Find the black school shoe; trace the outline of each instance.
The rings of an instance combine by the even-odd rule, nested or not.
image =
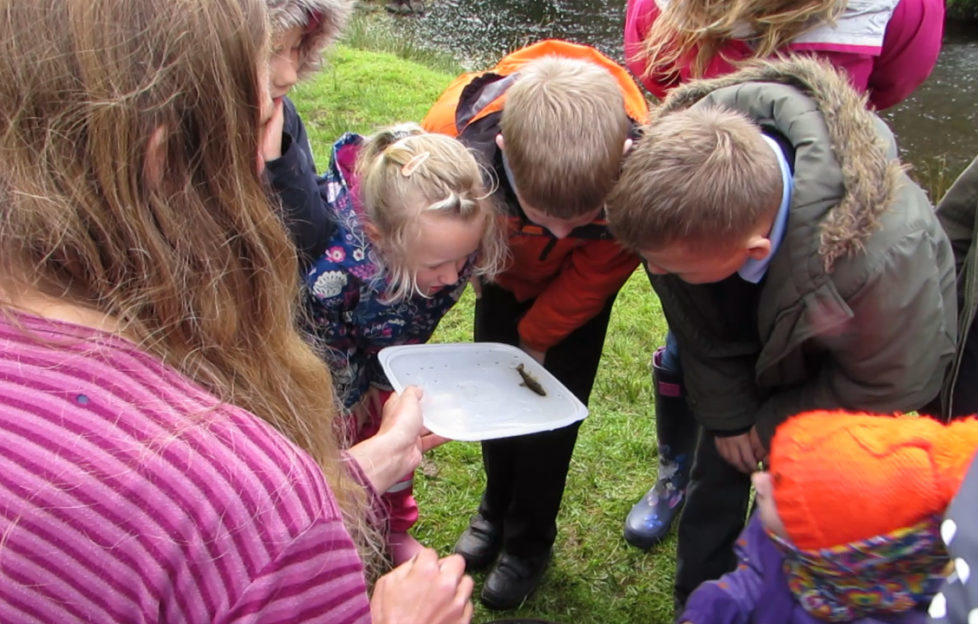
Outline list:
[[[480,597],[483,604],[488,608],[494,610],[503,610],[515,608],[524,602],[538,586],[551,559],[551,550],[541,555],[525,557],[504,553],[500,557],[495,566],[486,578]]]
[[[501,527],[493,524],[480,514],[477,514],[471,518],[469,525],[462,534],[454,546],[453,551],[462,556],[466,564],[466,572],[480,571],[486,568],[495,561],[501,549],[502,537]]]

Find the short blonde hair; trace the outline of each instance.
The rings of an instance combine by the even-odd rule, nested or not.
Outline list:
[[[485,223],[475,263],[474,274],[491,278],[500,271],[508,253],[504,221],[483,181],[482,170],[474,157],[458,139],[436,133],[428,133],[416,124],[401,124],[378,132],[367,141],[358,161],[361,182],[360,191],[367,220],[376,228],[381,261],[390,279],[388,295],[389,301],[399,301],[414,295],[427,296],[418,289],[415,271],[411,270],[408,256],[413,242],[420,236],[419,217],[423,213],[452,215],[466,222],[481,220]]]
[[[759,127],[742,114],[717,106],[691,108],[664,115],[645,128],[641,138],[626,160],[620,180],[607,201],[607,215],[612,232],[624,246],[636,251],[656,250],[680,241],[694,248],[713,248],[726,243],[735,244],[778,208],[782,194],[782,177],[777,157],[765,140]]]
[[[549,215],[560,218],[574,218],[600,206],[618,178],[624,143],[632,126],[625,110],[624,98],[617,80],[604,68],[588,61],[552,56],[547,56],[526,64],[508,93],[500,124],[504,142],[504,153],[521,200]]]

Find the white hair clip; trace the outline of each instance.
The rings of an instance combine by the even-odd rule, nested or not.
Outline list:
[[[411,158],[407,163],[403,165],[400,171],[402,176],[409,177],[430,157],[430,152],[426,151],[418,154]]]

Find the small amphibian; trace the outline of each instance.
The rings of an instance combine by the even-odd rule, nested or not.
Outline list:
[[[520,385],[526,387],[535,393],[541,396],[546,396],[547,394],[543,387],[538,380],[525,370],[524,364],[522,362],[515,368],[520,375],[523,381]]]

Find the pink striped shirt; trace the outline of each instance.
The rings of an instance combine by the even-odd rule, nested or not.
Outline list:
[[[0,320],[0,622],[143,622],[230,623],[321,622],[335,624],[370,622],[369,609],[361,564],[321,471],[310,457],[253,414],[225,403],[125,339],[86,328],[25,315],[15,317],[22,327]]]

